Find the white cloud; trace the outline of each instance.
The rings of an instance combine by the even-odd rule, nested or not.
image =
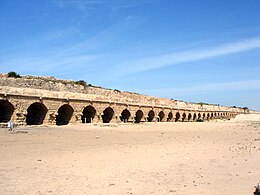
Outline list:
[[[219,91],[223,92],[228,91],[237,91],[256,90],[260,90],[260,80],[245,80],[241,81],[235,81],[229,82],[215,83],[203,84],[187,87],[183,87],[179,88],[175,86],[173,87],[175,88],[163,88],[147,90],[144,92],[147,92],[151,94],[163,94],[167,95],[171,94],[186,95],[196,94],[204,92],[208,92],[215,91],[215,92]]]
[[[124,0],[120,1],[114,0],[56,0],[53,2],[61,8],[72,7],[73,7],[80,10],[90,9],[97,8],[96,6],[104,6],[109,7],[114,9],[118,9],[134,7],[149,3],[153,3],[158,0],[141,0],[143,1],[137,0]]]
[[[76,7],[74,8],[85,10],[83,9],[92,8],[94,6],[98,5],[104,2],[105,1],[99,0],[56,0],[53,2],[61,8],[70,7]]]
[[[163,55],[146,57],[135,60],[129,61],[126,63],[119,64],[115,69],[120,71],[116,72],[115,76],[121,76],[133,73],[136,73],[166,66],[196,61],[210,58],[233,54],[244,52],[255,49],[260,48],[260,37],[256,37],[258,38],[243,40],[239,41],[221,45],[214,47],[205,48],[201,49],[196,49],[179,52],[165,54]],[[124,69],[120,67],[132,67],[129,69]]]

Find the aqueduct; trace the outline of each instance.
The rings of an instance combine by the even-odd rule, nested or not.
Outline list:
[[[28,76],[21,78],[10,78],[5,75],[1,75],[0,86],[0,123],[5,123],[11,120],[20,125],[38,125],[42,124],[65,125],[72,123],[106,123],[133,122],[137,123],[146,122],[180,122],[197,121],[198,119],[205,120],[224,118],[229,119],[241,113],[245,113],[245,109],[227,107],[214,105],[204,105],[184,102],[152,97],[128,92],[121,92],[117,90],[112,90],[96,87],[79,85],[71,81],[58,80],[51,77],[34,77]],[[248,109],[246,112],[250,112]]]

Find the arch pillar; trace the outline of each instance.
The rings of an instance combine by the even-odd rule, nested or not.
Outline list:
[[[56,111],[54,110],[50,110],[47,108],[48,109],[44,120],[43,119],[43,124],[48,124],[55,125],[56,123],[56,116],[58,115]]]

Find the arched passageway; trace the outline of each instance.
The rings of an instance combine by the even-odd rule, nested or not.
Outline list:
[[[48,111],[45,105],[41,103],[36,102],[36,103],[31,104],[28,108],[27,110],[26,123],[28,125],[38,125],[43,124],[43,122],[45,118],[47,111]]]
[[[207,114],[203,113],[203,119],[205,119],[206,115]]]
[[[184,122],[186,117],[186,113],[183,113],[182,118],[183,123]]]
[[[124,122],[128,122],[129,119],[131,115],[129,111],[130,110],[124,109],[121,114],[120,119],[120,120]]]
[[[198,114],[198,119],[201,119],[201,113]]]
[[[196,117],[196,113],[194,113],[193,117],[193,121],[195,121],[197,116]]]
[[[111,107],[107,107],[109,108],[106,108],[103,112],[102,119],[104,124],[105,123],[109,123],[112,119],[114,115],[114,111]]]
[[[177,112],[175,118],[175,122],[177,122],[180,118],[180,114],[181,113]]]
[[[73,111],[73,109],[70,105],[66,104],[62,105],[58,110],[58,114],[56,118],[56,125],[67,125],[70,121],[71,118],[73,114],[74,109]]]
[[[138,110],[135,115],[135,121],[136,123],[140,123],[143,117],[143,111],[142,110]]]
[[[215,117],[214,116],[213,112],[212,114],[211,112],[211,118]]]
[[[9,101],[5,100],[0,100],[0,123],[3,122],[5,123],[6,122],[10,121],[14,111],[14,107]]]
[[[192,118],[192,114],[190,112],[188,115],[188,120],[189,122]]]
[[[168,122],[172,120],[173,119],[173,115],[172,112],[169,112],[167,120]]]
[[[159,122],[162,122],[164,120],[165,116],[165,115],[163,111],[160,111],[158,117],[159,115]]]
[[[153,110],[150,110],[148,114],[148,119],[147,117],[148,122],[152,122],[154,118],[155,114]]]
[[[94,107],[89,105],[90,106],[85,107],[82,114],[83,114],[81,118],[82,119],[82,123],[91,123],[93,120],[96,114],[96,111]]]
[[[210,117],[210,113],[208,113],[207,116],[208,120]]]

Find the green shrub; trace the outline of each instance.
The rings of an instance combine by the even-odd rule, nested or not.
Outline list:
[[[80,81],[75,81],[75,84],[81,85],[85,87],[87,86],[87,83],[83,80],[78,80]]]
[[[8,77],[21,78],[21,76],[15,72],[11,71],[13,72],[8,72],[7,76],[8,74]]]
[[[117,89],[114,89],[114,91],[120,93],[121,91]]]

